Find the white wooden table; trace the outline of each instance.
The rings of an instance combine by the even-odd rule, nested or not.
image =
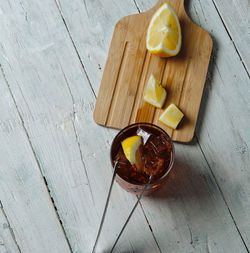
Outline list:
[[[144,11],[153,6],[157,0],[41,0],[1,0],[0,5],[0,181],[0,253],[70,253],[91,253],[103,210],[112,174],[109,158],[110,143],[117,131],[98,126],[94,123],[92,115],[107,54],[115,23],[123,16]],[[141,201],[117,246],[115,252],[164,253],[217,252],[238,253],[250,251],[250,92],[249,71],[250,67],[249,0],[186,0],[186,9],[191,18],[211,34],[214,44],[194,139],[190,145],[176,144],[176,162],[168,184],[159,192]],[[136,200],[135,196],[127,193],[115,184],[97,252],[108,252]]]

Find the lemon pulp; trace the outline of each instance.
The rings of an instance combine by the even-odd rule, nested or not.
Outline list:
[[[173,9],[168,3],[164,3],[155,13],[152,18],[148,27],[146,45],[148,50],[153,54],[157,55],[161,57],[167,57],[176,55],[180,51],[181,45],[181,29],[178,17]]]
[[[121,144],[122,146],[123,151],[126,157],[132,165],[134,165],[138,168],[136,169],[141,169],[142,163],[142,161],[140,151],[140,147],[142,144],[142,140],[141,136],[132,136],[123,140]]]
[[[160,121],[169,127],[176,129],[179,123],[183,117],[185,115],[173,104],[172,104],[167,107],[167,108],[162,114],[159,119]]]
[[[148,81],[144,94],[144,100],[149,103],[156,107],[161,108],[163,105],[165,101],[167,93],[165,89],[160,85],[159,81],[155,79],[155,78],[151,73],[151,75]]]

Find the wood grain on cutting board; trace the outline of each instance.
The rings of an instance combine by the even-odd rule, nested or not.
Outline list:
[[[183,0],[169,1],[169,2],[177,14],[181,24],[182,34],[182,47],[180,52],[177,56],[168,58],[160,58],[149,53],[146,48],[146,33],[148,25],[153,14],[165,1],[159,0],[155,7],[144,13],[124,17],[116,24],[108,55],[94,112],[94,120],[99,124],[109,127],[120,129],[132,123],[139,122],[148,122],[153,123],[161,127],[168,132],[174,141],[189,142],[193,136],[197,118],[211,52],[212,48],[212,40],[209,34],[204,30],[192,22],[185,12]],[[167,90],[167,97],[166,102],[162,109],[157,109],[143,100],[143,92],[148,79],[152,73],[157,78]],[[163,124],[158,120],[161,113],[171,103],[176,104],[181,110],[185,116],[177,130],[172,130]]]

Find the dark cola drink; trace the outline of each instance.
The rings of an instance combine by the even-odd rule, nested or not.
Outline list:
[[[120,185],[129,192],[140,193],[152,174],[153,174],[152,180],[147,191],[148,193],[160,187],[166,180],[166,176],[173,165],[174,155],[174,149],[172,141],[165,131],[154,125],[146,123],[138,123],[127,127],[120,132],[114,139],[111,149],[111,158],[113,165],[119,157],[119,161],[117,171],[117,180]],[[134,135],[142,136],[142,143],[140,150],[143,165],[140,170],[134,165],[130,164],[125,155],[122,148],[121,143],[124,139]]]

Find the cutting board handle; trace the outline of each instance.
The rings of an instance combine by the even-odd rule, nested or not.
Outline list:
[[[158,0],[158,1],[156,5],[161,5],[166,2],[169,2],[170,4],[172,4],[170,3],[174,1],[168,0]],[[174,2],[178,2],[182,4],[183,6],[184,4],[184,0],[175,0]]]
[[[176,11],[176,8],[181,8],[183,13],[184,12],[187,15],[185,11],[184,4],[184,0],[158,0],[158,1],[152,8],[147,11],[147,13],[150,12],[154,13],[163,3],[168,2]]]

